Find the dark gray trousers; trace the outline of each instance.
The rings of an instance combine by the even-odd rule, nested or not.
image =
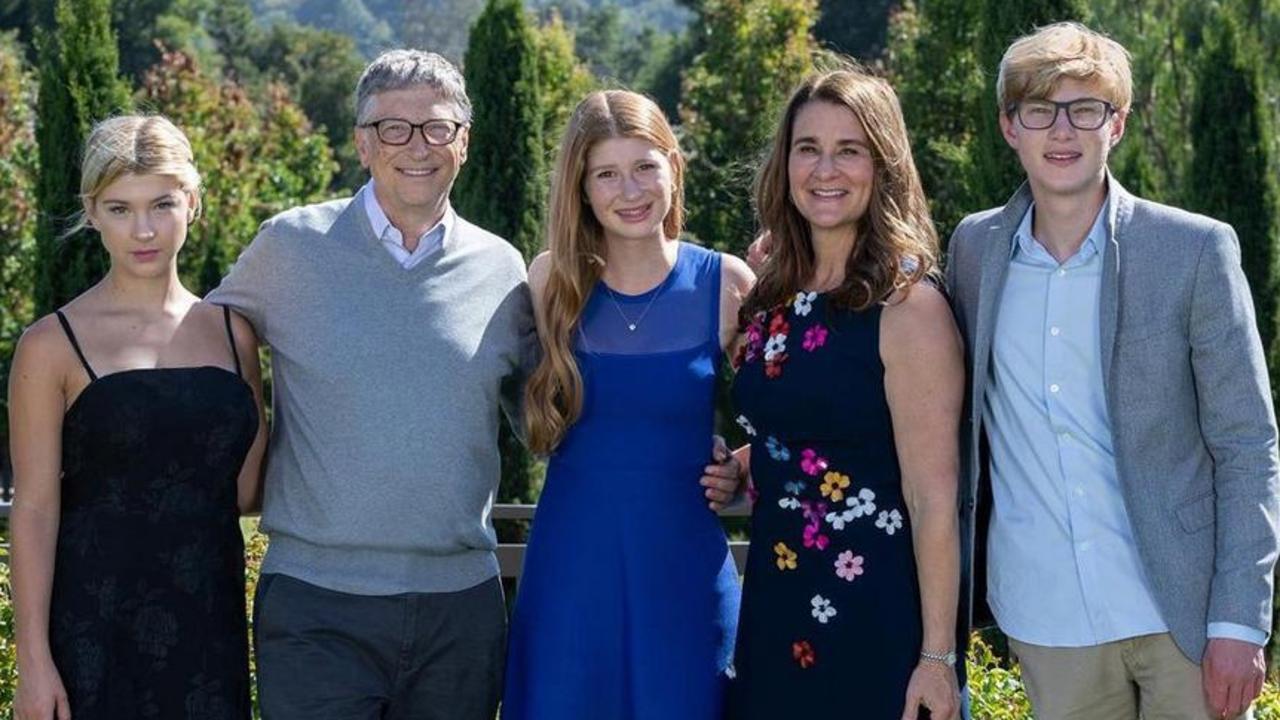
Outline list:
[[[506,634],[506,618],[501,583],[496,577],[469,589],[450,593],[413,593],[389,596],[361,596],[324,589],[285,575],[271,574],[261,577],[255,598],[254,625],[259,702],[264,720],[493,720],[501,694]]]

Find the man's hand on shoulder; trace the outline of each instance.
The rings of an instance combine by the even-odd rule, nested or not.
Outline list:
[[[1265,676],[1265,666],[1262,647],[1245,641],[1227,638],[1210,638],[1202,662],[1203,686],[1208,707],[1213,718],[1235,718],[1245,712],[1253,701],[1260,694]]]

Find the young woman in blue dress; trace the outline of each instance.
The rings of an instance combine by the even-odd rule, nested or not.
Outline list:
[[[857,70],[844,69],[813,74],[791,95],[758,181],[757,205],[771,251],[743,308],[745,341],[735,363],[734,409],[752,441],[741,463],[749,467],[756,492],[735,662],[736,674],[729,718],[748,720],[788,717],[856,717],[868,720],[914,720],[922,707],[936,720],[957,718],[956,625],[958,594],[958,425],[963,399],[964,369],[958,332],[937,281],[938,244],[915,168],[898,100],[888,83]]]
[[[681,241],[684,160],[660,107],[643,95],[622,91],[593,92],[574,110],[560,148],[551,194],[547,251],[532,261],[530,281],[544,356],[527,389],[528,439],[533,450],[551,455],[548,474],[534,523],[512,621],[503,720],[710,720],[721,716],[723,686],[733,646],[739,594],[738,575],[714,509],[733,494],[734,481],[700,480],[712,452],[715,383],[723,348],[735,339],[738,309],[754,278],[743,261]]]
[[[26,330],[16,350],[9,387],[11,442],[16,487],[12,515],[14,604],[16,613],[19,677],[14,710],[20,720],[202,717],[247,720],[250,714],[241,511],[256,508],[260,491],[260,464],[266,441],[255,335],[247,321],[224,308],[205,303],[181,285],[176,258],[200,209],[200,181],[186,136],[168,120],[157,116],[123,116],[99,123],[87,139],[82,170],[82,223],[98,231],[111,263],[103,280]]]

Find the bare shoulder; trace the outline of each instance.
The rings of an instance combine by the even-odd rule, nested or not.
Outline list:
[[[540,301],[543,295],[549,279],[553,260],[550,251],[542,251],[530,263],[528,270],[528,280],[531,293],[535,301]]]
[[[886,304],[882,314],[881,339],[881,353],[886,358],[907,359],[920,354],[947,354],[959,350],[959,335],[949,303],[941,291],[929,282],[918,282],[907,288],[897,291]]]
[[[730,253],[721,253],[721,278],[722,288],[730,289],[740,296],[745,297],[755,283],[756,275],[744,260]]]
[[[21,375],[34,375],[61,379],[72,364],[77,362],[70,341],[55,314],[50,313],[31,324],[22,334],[14,351],[12,375],[15,380]]]

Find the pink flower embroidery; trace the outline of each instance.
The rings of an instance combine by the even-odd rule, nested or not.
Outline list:
[[[805,527],[803,535],[803,543],[805,548],[815,548],[819,550],[825,550],[829,543],[829,538],[820,532],[820,525],[812,524]]]
[[[798,641],[793,643],[792,651],[794,660],[799,664],[802,669],[807,669],[815,664],[816,659],[814,651],[811,645],[808,641]]]
[[[825,344],[828,334],[828,330],[822,325],[815,324],[807,329],[805,332],[802,343],[804,350],[811,352],[821,347]]]
[[[847,581],[851,582],[857,577],[864,573],[864,556],[854,556],[853,551],[847,550],[840,554],[834,564],[836,569],[837,576]]]
[[[815,502],[807,500],[800,503],[803,509],[803,518],[807,524],[818,525],[824,517],[828,507],[826,502]]]
[[[800,464],[803,471],[807,474],[815,477],[823,473],[828,468],[828,463],[826,459],[818,455],[815,450],[810,448],[802,449]]]

